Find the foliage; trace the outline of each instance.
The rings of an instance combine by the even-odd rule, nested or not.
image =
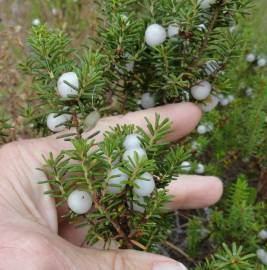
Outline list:
[[[266,68],[257,66],[257,59],[251,63],[245,61],[247,54],[252,52],[258,57],[267,53],[264,40],[249,25],[252,16],[248,12],[255,2],[251,0],[218,0],[207,10],[202,9],[197,0],[144,0],[140,1],[124,0],[108,1],[97,1],[99,15],[96,36],[90,37],[84,46],[73,46],[70,38],[64,32],[45,25],[34,27],[28,41],[29,53],[22,69],[33,78],[33,96],[23,114],[37,131],[47,135],[46,118],[49,113],[72,114],[72,119],[65,124],[67,128],[76,127],[75,136],[65,135],[73,144],[73,150],[64,150],[58,157],[50,156],[44,169],[48,176],[52,189],[46,193],[58,199],[58,205],[64,204],[72,190],[77,188],[88,191],[93,194],[95,210],[81,217],[70,211],[64,216],[71,222],[79,226],[91,225],[84,242],[92,245],[100,240],[104,241],[106,249],[115,239],[119,247],[160,252],[159,243],[166,239],[172,226],[172,215],[161,211],[163,206],[169,199],[165,189],[167,184],[179,174],[181,161],[193,159],[193,170],[197,161],[206,164],[206,173],[219,175],[225,182],[227,193],[220,203],[212,209],[182,213],[182,236],[187,235],[186,240],[178,242],[172,241],[188,253],[185,257],[199,270],[218,269],[266,269],[258,261],[255,255],[256,248],[266,248],[266,243],[257,238],[258,232],[266,226],[266,203],[261,201],[267,197],[267,175],[266,162],[267,140],[266,117],[267,113]],[[94,133],[90,139],[82,139],[85,119],[91,112],[99,112],[102,117],[142,109],[140,101],[144,93],[150,93],[158,105],[191,100],[203,107],[206,101],[195,101],[190,92],[191,87],[203,80],[208,80],[212,85],[214,96],[234,94],[235,100],[226,107],[221,107],[203,115],[202,123],[212,123],[215,129],[204,135],[194,134],[177,145],[169,145],[161,140],[171,127],[167,120],[160,122],[158,116],[153,124],[148,121],[148,133],[134,125],[118,126],[105,133],[103,142],[98,143]],[[142,136],[142,144],[149,156],[149,160],[140,160],[135,170],[124,160],[115,165],[128,175],[127,190],[116,196],[107,193],[107,180],[114,163],[123,153],[122,143],[126,135],[135,132]],[[133,204],[138,202],[133,196],[134,180],[146,171],[153,173],[157,187],[152,197],[145,200],[145,213],[133,212]],[[161,46],[151,47],[144,42],[145,31],[148,25],[157,22],[166,28],[170,25],[179,26],[179,34],[173,38],[168,38]],[[56,91],[59,75],[72,70],[78,75],[80,85],[78,96],[63,100]],[[207,69],[207,63],[214,59],[218,65],[215,71]],[[252,88],[253,96],[246,95],[247,88]],[[192,142],[199,146],[192,150]]]
[[[254,261],[253,259],[255,258],[255,254],[244,254],[244,252],[242,246],[237,246],[234,242],[231,247],[229,247],[225,244],[222,245],[222,249],[217,253],[209,260],[208,259],[204,267],[197,267],[196,270],[212,270],[210,269],[217,270],[221,269],[228,270],[247,270],[264,269],[263,267],[257,266],[256,266]]]
[[[179,173],[179,165],[186,155],[182,150],[178,151],[174,150],[179,146],[173,148],[172,156],[168,153],[170,145],[164,142],[160,142],[170,130],[170,123],[167,119],[162,121],[158,114],[153,125],[148,121],[148,127],[149,133],[145,133],[142,129],[133,125],[116,126],[104,134],[104,140],[98,144],[94,139],[87,139],[76,137],[71,140],[74,150],[63,150],[59,156],[55,157],[51,154],[43,170],[48,174],[48,182],[52,188],[47,194],[58,199],[58,205],[62,205],[73,190],[84,190],[90,193],[93,199],[95,209],[79,218],[76,214],[71,211],[64,216],[71,222],[80,226],[90,226],[85,240],[87,244],[93,245],[100,240],[104,241],[107,248],[112,240],[116,240],[119,246],[125,248],[134,248],[144,250],[156,251],[158,243],[166,238],[172,226],[172,216],[164,210],[165,205],[170,199],[166,192],[165,187]],[[141,135],[143,148],[147,151],[147,159],[139,159],[137,154],[130,162],[121,159],[124,139],[128,135],[137,132]],[[150,172],[156,180],[157,188],[151,197],[146,197],[144,203],[140,203],[132,189],[136,187],[135,179],[139,179],[144,172]],[[118,194],[113,194],[107,191],[111,170],[117,168],[128,175],[126,190]],[[133,203],[145,208],[144,212],[136,212],[133,207]],[[161,161],[165,160],[173,166],[162,168]],[[119,164],[113,164],[116,160]],[[172,167],[177,168],[174,172]]]

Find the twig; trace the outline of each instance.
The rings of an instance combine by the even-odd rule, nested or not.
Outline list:
[[[185,252],[178,247],[171,243],[172,242],[166,241],[163,243],[168,247],[172,249],[174,251],[180,255],[184,256],[187,260],[195,264],[195,260],[191,257]]]

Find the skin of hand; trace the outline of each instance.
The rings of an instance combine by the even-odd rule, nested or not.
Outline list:
[[[23,268],[29,270],[135,270],[178,270],[187,269],[182,264],[162,256],[129,250],[115,250],[105,251],[92,248],[79,248],[85,232],[77,230],[60,219],[60,214],[64,209],[56,209],[54,200],[42,193],[50,187],[37,184],[41,180],[45,180],[45,175],[36,169],[41,167],[43,163],[42,155],[46,155],[51,152],[56,155],[64,148],[70,148],[70,143],[56,139],[56,135],[45,138],[17,141],[3,146],[0,151],[0,269],[17,270]],[[126,114],[122,116],[117,116],[100,119],[93,132],[99,129],[102,133],[110,127],[119,124],[132,123],[146,128],[145,116],[153,122],[156,112],[160,114],[162,119],[169,118],[172,122],[172,130],[167,139],[175,141],[189,133],[195,128],[201,117],[201,113],[198,107],[191,103],[179,103]],[[221,197],[223,189],[222,182],[215,177],[203,176],[180,176],[177,180],[172,182],[169,187],[169,193],[174,197],[173,201],[169,206],[171,210],[179,208],[201,208],[214,204]],[[101,132],[96,138],[99,142],[102,138]]]

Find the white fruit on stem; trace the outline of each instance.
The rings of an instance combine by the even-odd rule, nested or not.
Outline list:
[[[266,66],[267,62],[266,58],[262,57],[260,57],[257,61],[257,63],[258,67],[262,67]]]
[[[229,27],[229,32],[232,33],[236,32],[238,30],[238,26],[236,25],[232,25],[234,26]]]
[[[228,98],[227,97],[220,100],[220,105],[222,106],[226,106],[230,104],[228,103],[230,103]]]
[[[158,24],[152,24],[148,26],[145,33],[145,40],[148,45],[152,47],[160,45],[166,40],[167,34],[165,28]]]
[[[258,249],[256,253],[257,253],[257,257],[259,258],[265,256],[266,253],[264,249]]]
[[[142,174],[140,178],[139,179],[135,179],[134,182],[137,185],[133,190],[135,194],[141,197],[150,196],[153,191],[154,191],[155,187],[155,182],[152,175],[150,173],[146,172],[147,173]]]
[[[198,0],[198,4],[200,5],[201,9],[209,9],[211,6],[213,4],[217,1],[215,0]]]
[[[197,127],[197,131],[199,135],[200,133],[202,135],[207,133],[208,131],[206,126],[204,125],[200,125]]]
[[[205,124],[207,131],[207,132],[211,132],[214,128],[214,124],[211,122],[207,122],[209,123],[205,123]]]
[[[154,96],[149,93],[144,93],[141,98],[141,106],[145,109],[156,107],[154,106],[156,105]]]
[[[230,103],[234,101],[235,99],[236,98],[232,95],[228,95],[227,98]]]
[[[254,62],[256,60],[256,56],[252,53],[250,53],[246,55],[246,61],[250,63]]]
[[[57,84],[57,89],[58,93],[61,97],[65,99],[70,97],[71,96],[77,96],[78,92],[79,84],[79,80],[77,74],[74,72],[69,72],[62,74],[59,78]],[[70,84],[67,84],[68,83]]]
[[[253,95],[253,89],[251,88],[247,88],[245,92],[245,95],[248,97],[252,97]]]
[[[189,161],[185,161],[183,162],[182,162],[180,166],[182,171],[185,172],[190,172],[192,168],[191,163]]]
[[[203,164],[199,163],[198,162],[197,167],[195,172],[198,174],[203,174],[205,171],[205,166]]]
[[[204,100],[202,105],[201,106],[202,110],[205,112],[209,112],[213,110],[217,106],[219,102],[219,98],[218,97],[214,95],[210,95],[206,100]]]
[[[128,201],[127,203],[129,208],[132,206],[133,210],[140,213],[144,213],[145,212],[145,208],[146,204],[144,198],[145,197],[134,196],[134,198],[133,202]]]
[[[263,240],[266,240],[267,238],[267,230],[264,230],[264,229],[260,231],[258,235],[259,238]]]
[[[67,114],[57,115],[59,114],[54,113],[50,113],[47,118],[47,126],[51,131],[55,132],[59,132],[64,130],[65,128],[64,124],[68,121],[70,121],[72,117],[71,115]]]
[[[53,7],[51,11],[54,16],[58,15],[59,11],[57,8]]]
[[[143,159],[147,159],[147,155],[144,149],[140,148],[131,148],[126,150],[123,155],[123,160],[126,161],[127,161],[132,165],[136,166],[138,161]],[[136,159],[135,161],[135,156],[137,156],[138,160],[137,162]],[[133,161],[133,165],[132,163]]]
[[[67,202],[68,206],[74,213],[79,214],[84,214],[88,212],[91,209],[92,205],[92,199],[91,195],[87,192],[86,191],[74,190],[69,196]]]
[[[122,192],[126,185],[126,183],[125,183],[128,179],[128,175],[122,172],[120,169],[116,168],[111,170],[108,182],[108,186],[107,191],[114,194],[118,194],[118,193]]]
[[[195,141],[193,141],[191,147],[191,148],[193,151],[197,151],[201,146],[200,143],[199,143]]]
[[[256,253],[256,254],[258,258],[263,264],[267,265],[267,254],[265,250],[263,249],[258,249]]]
[[[202,23],[201,25],[200,23],[197,27],[198,30],[202,32],[202,31],[206,31],[207,29],[206,25]]]
[[[93,129],[97,124],[101,117],[100,113],[98,111],[94,111],[87,115],[87,116],[84,121],[84,131],[89,131]]]
[[[126,63],[125,67],[128,72],[133,72],[134,70],[135,63],[132,61],[127,63]]]
[[[131,149],[141,148],[141,146],[140,135],[138,134],[130,134],[128,135],[127,135],[123,143],[123,147],[124,146],[126,150]]]
[[[40,19],[36,18],[34,20],[33,18],[32,24],[33,26],[37,26],[40,25],[41,22]]]
[[[203,100],[207,98],[210,95],[212,88],[211,84],[207,81],[202,81],[197,85],[193,86],[191,89],[191,93],[193,97],[197,100]]]
[[[120,16],[122,20],[126,23],[128,22],[129,18],[126,14],[121,14]]]
[[[179,30],[180,30],[178,25],[176,24],[170,24],[168,27],[167,31],[169,39],[170,38],[177,36],[178,36],[179,32]]]

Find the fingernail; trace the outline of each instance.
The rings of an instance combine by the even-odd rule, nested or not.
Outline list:
[[[187,270],[187,269],[183,264],[176,262],[163,262],[161,263],[156,263],[158,264],[154,265],[153,270]]]

